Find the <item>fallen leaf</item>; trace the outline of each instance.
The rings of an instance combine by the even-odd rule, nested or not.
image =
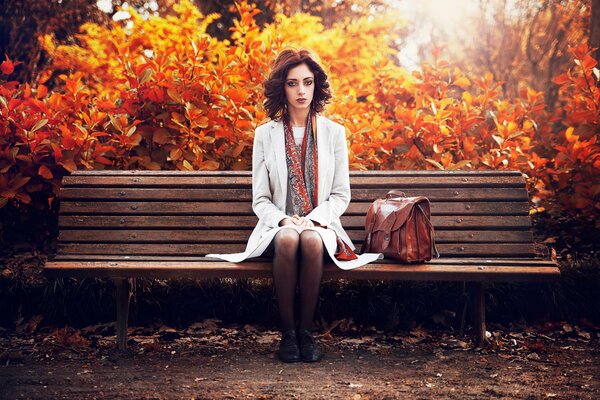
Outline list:
[[[587,340],[591,340],[591,334],[589,332],[583,331],[579,331],[578,334],[578,336],[583,338]]]
[[[415,327],[410,333],[411,336],[423,338],[430,336],[426,330],[424,329],[419,325],[420,326]]]
[[[257,334],[259,333],[258,329],[257,329],[253,326],[249,324],[247,324],[242,328],[242,332],[243,331],[250,334]]]
[[[440,345],[453,349],[467,349],[470,347],[468,343],[457,339],[447,339],[439,343],[442,344]]]
[[[27,324],[26,329],[27,332],[34,332],[37,328],[39,324],[42,320],[43,316],[38,314],[31,317],[31,318]]]

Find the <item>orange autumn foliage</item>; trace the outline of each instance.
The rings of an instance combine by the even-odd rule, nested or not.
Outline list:
[[[392,15],[359,19],[350,25],[339,23],[325,29],[318,17],[301,14],[276,17],[275,22],[260,29],[253,18],[261,11],[244,2],[237,4],[239,14],[229,40],[219,41],[206,33],[206,28],[218,15],[203,16],[191,2],[183,1],[175,8],[177,15],[144,19],[131,10],[129,23],[115,22],[111,27],[84,24],[77,45],[57,46],[51,36],[39,38],[54,61],[53,69],[73,71],[59,76],[63,85],[50,92],[44,84],[53,71],[44,71],[34,87],[5,80],[0,84],[0,207],[9,203],[43,207],[55,197],[63,175],[77,169],[117,169],[250,170],[254,127],[265,121],[262,87],[271,60],[284,45],[309,46],[320,56],[331,75],[335,97],[325,113],[347,127],[351,169],[520,169],[528,176],[533,199],[546,207],[558,202],[566,212],[598,215],[598,129],[598,69],[589,58],[590,51],[584,44],[573,51],[576,66],[559,77],[561,107],[551,115],[544,105],[543,93],[524,88],[516,99],[502,97],[501,85],[489,73],[475,77],[444,61],[421,65],[421,71],[410,74],[391,61],[395,50],[388,44],[391,36],[403,28]],[[2,65],[3,77],[9,79],[13,62],[7,59]]]

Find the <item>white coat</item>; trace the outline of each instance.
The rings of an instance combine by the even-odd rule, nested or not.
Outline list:
[[[253,155],[253,175],[252,179],[253,197],[252,209],[260,220],[249,238],[246,250],[253,248],[264,233],[277,226],[281,220],[287,217],[285,212],[288,184],[288,169],[286,161],[285,141],[283,123],[272,121],[256,128]],[[317,205],[306,217],[332,229],[347,243],[354,249],[355,248],[340,222],[340,218],[350,202],[350,190],[347,145],[344,127],[320,115],[316,119],[317,128],[318,194]]]
[[[261,255],[277,232],[284,227],[279,227],[279,222],[289,216],[285,214],[288,184],[288,170],[286,161],[285,140],[283,123],[279,121],[271,121],[258,127],[255,132],[252,163],[253,167],[252,182],[253,201],[252,207],[259,220],[248,240],[245,252],[234,254],[210,254],[206,257],[215,257],[234,262]],[[377,253],[369,253],[361,255],[358,260],[346,261],[337,261],[334,256],[337,244],[333,231],[355,251],[355,246],[341,225],[340,217],[345,211],[350,202],[349,166],[345,130],[343,126],[317,114],[318,197],[317,206],[305,217],[331,229],[309,228],[317,231],[321,236],[329,255],[340,268],[351,269],[383,257]]]

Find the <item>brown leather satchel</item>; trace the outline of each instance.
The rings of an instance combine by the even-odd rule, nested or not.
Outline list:
[[[401,191],[391,190],[384,199],[378,199],[373,202],[368,211],[365,224],[366,236],[363,242],[361,253],[368,252],[383,253],[384,257],[396,259],[406,263],[428,261],[435,257],[439,257],[434,238],[434,229],[430,219],[430,202],[425,196],[408,197]]]

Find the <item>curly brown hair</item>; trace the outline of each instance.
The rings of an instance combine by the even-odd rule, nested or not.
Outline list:
[[[269,77],[264,83],[264,94],[266,99],[264,105],[267,115],[273,120],[278,120],[286,114],[287,110],[287,101],[284,86],[289,70],[305,63],[314,75],[315,88],[312,102],[311,103],[311,110],[317,113],[322,112],[325,106],[332,97],[331,89],[328,77],[323,68],[317,61],[315,56],[308,50],[304,49],[297,50],[292,48],[288,48],[280,52],[273,64]]]

